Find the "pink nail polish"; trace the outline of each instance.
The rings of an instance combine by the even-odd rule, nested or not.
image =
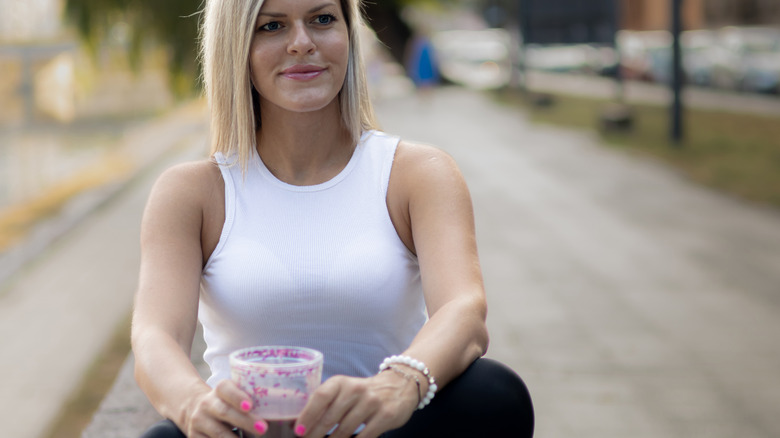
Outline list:
[[[263,421],[259,421],[254,424],[255,429],[258,433],[262,435],[266,432],[268,428],[267,424]]]
[[[296,435],[301,437],[305,435],[307,430],[305,426],[300,424],[296,426],[294,431]]]
[[[251,410],[252,406],[251,402],[247,400],[243,400],[245,401],[242,401],[240,407],[242,411],[247,412],[250,410]]]

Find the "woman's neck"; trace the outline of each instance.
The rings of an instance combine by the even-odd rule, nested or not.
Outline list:
[[[348,130],[344,127],[336,100],[325,108],[318,111],[300,113],[287,111],[278,108],[262,111],[261,129],[257,133],[258,152],[266,167],[280,180],[293,185],[313,185],[325,182],[336,176],[348,163],[351,158],[355,145]]]

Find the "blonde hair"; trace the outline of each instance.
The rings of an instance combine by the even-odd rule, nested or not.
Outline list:
[[[211,115],[211,155],[220,152],[227,157],[237,153],[238,161],[244,170],[256,145],[256,132],[260,127],[260,112],[257,93],[252,86],[249,71],[249,54],[257,17],[264,0],[206,0],[201,32],[201,54],[203,66],[203,81]],[[340,109],[344,126],[350,133],[354,141],[358,141],[363,131],[373,129],[377,126],[368,93],[366,75],[360,48],[360,29],[364,24],[362,9],[362,0],[339,0],[347,23],[349,35],[349,57],[345,80],[339,95]]]

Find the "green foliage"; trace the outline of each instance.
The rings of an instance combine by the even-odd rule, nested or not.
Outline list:
[[[66,0],[66,17],[76,26],[88,47],[95,54],[114,29],[120,24],[127,30],[126,40],[129,60],[132,66],[139,66],[145,48],[150,44],[157,44],[167,49],[170,62],[171,83],[176,94],[181,95],[187,94],[195,89],[200,70],[197,60],[197,44],[200,13],[203,4],[201,0]],[[397,18],[402,8],[409,5],[435,5],[450,6],[463,0],[368,0],[367,11],[381,10],[383,14],[391,14]]]
[[[158,44],[166,48],[169,56],[171,79],[174,91],[179,95],[187,94],[192,91],[199,75],[197,59],[197,42],[199,23],[200,0],[66,0],[66,16],[76,27],[91,51],[96,54],[102,44],[119,24],[127,31],[126,39],[129,61],[134,67],[139,65],[144,52],[144,48],[151,44]]]

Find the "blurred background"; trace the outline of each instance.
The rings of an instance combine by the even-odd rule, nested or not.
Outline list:
[[[66,180],[76,187],[95,183],[75,180],[92,163],[107,159],[124,129],[198,95],[198,68],[195,43],[200,2],[191,0],[144,1],[110,0],[0,0],[0,211],[33,198]],[[603,27],[597,38],[580,37],[581,43],[561,44],[562,39],[551,38],[552,44],[523,43],[523,5],[516,0],[388,0],[368,3],[366,13],[383,47],[372,49],[372,77],[375,94],[409,91],[416,74],[412,58],[421,40],[430,46],[436,84],[453,84],[478,89],[501,89],[533,86],[533,72],[621,79],[651,84],[671,85],[673,75],[670,25],[671,1],[647,0],[609,0],[604,2],[546,2],[560,9],[576,3],[578,9],[534,20],[563,18],[559,25],[577,33],[576,22]],[[759,94],[776,98],[780,85],[780,3],[774,0],[687,0],[683,2],[682,68],[685,84],[723,92]],[[12,242],[15,236],[4,231],[0,237],[0,249]],[[612,91],[600,91],[598,97],[612,98]],[[546,76],[540,75],[536,82],[544,87]],[[526,0],[525,13],[536,3]],[[604,4],[614,15],[604,17]],[[593,87],[580,87],[575,95]]]
[[[775,375],[778,363],[777,298],[780,261],[780,1],[776,0],[379,0],[367,2],[366,57],[371,92],[387,130],[452,148],[474,191],[487,284],[491,287],[492,333],[498,357],[522,371],[537,392],[544,436],[777,436],[780,424],[772,410],[780,393],[762,377]],[[173,160],[206,156],[205,104],[201,98],[196,44],[201,0],[0,0],[0,338],[5,357],[0,358],[0,416],[17,437],[79,436],[128,355],[127,322],[137,271],[137,225],[151,176]],[[92,234],[102,240],[76,254],[75,240],[53,251],[54,242],[76,223],[82,223],[110,197],[131,196],[135,202]],[[20,365],[11,355],[32,353],[30,343],[44,341],[63,352],[60,367],[71,373],[45,381],[30,371],[42,360]],[[55,255],[31,269],[31,260],[48,251]],[[111,416],[91,437],[117,426]],[[668,395],[660,389],[670,376],[676,385]],[[681,33],[671,32],[677,6]],[[44,230],[64,216],[72,223]],[[123,400],[111,413],[131,412]],[[676,123],[685,127],[678,139],[672,133]],[[31,428],[25,424],[38,416],[45,420]],[[473,144],[483,144],[488,153],[475,152]],[[27,282],[37,274],[49,283]],[[740,354],[733,358],[721,339]]]

